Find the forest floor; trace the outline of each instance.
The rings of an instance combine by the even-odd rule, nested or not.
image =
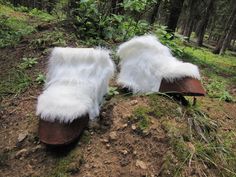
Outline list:
[[[43,85],[38,75],[46,72],[49,49],[55,46],[77,46],[80,42],[70,35],[57,23],[42,22],[34,17],[27,24],[34,26],[36,30],[26,35],[13,45],[1,48],[0,57],[1,96],[0,115],[0,176],[5,177],[41,176],[50,177],[81,176],[88,177],[102,177],[109,176],[113,177],[124,176],[171,176],[206,176],[210,177],[225,176],[236,176],[236,103],[231,100],[236,98],[236,58],[231,56],[223,56],[221,60],[217,60],[217,56],[206,58],[211,55],[208,49],[201,49],[191,46],[185,46],[186,58],[184,60],[198,64],[202,74],[203,84],[209,93],[204,97],[197,98],[197,105],[186,107],[161,94],[139,95],[128,94],[117,88],[120,94],[110,96],[103,105],[97,126],[85,130],[79,141],[66,148],[61,147],[55,148],[47,147],[39,142],[37,132],[38,120],[35,114],[35,110],[38,96],[42,91]],[[37,63],[25,68],[23,58],[36,58]],[[115,82],[111,82],[112,87],[118,87]],[[187,97],[188,101],[192,101],[192,97]]]

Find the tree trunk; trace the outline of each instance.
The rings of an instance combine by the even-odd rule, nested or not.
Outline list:
[[[187,24],[184,32],[184,36],[188,37],[187,41],[190,41],[191,34],[193,30],[194,22],[194,21],[192,18],[189,22],[188,20],[188,24]]]
[[[235,13],[234,18],[227,33],[225,37],[220,51],[220,55],[224,54],[226,49],[227,49],[228,46],[232,38],[232,32],[235,27],[236,29],[236,15]]]
[[[199,26],[197,30],[197,36],[198,36],[197,40],[197,44],[198,46],[202,46],[203,42],[206,29],[208,24],[209,18],[213,9],[214,1],[215,0],[210,0],[207,6],[206,11],[201,21],[200,22]]]
[[[179,33],[182,35],[184,34],[186,26],[186,20],[184,20],[182,21],[180,27],[181,25],[181,29]]]
[[[183,5],[184,0],[171,0],[170,7],[170,14],[167,24],[167,31],[170,32],[174,32],[176,28],[178,21]]]
[[[189,42],[191,34],[193,29],[194,23],[195,20],[194,20],[197,13],[196,12],[196,4],[199,2],[195,0],[189,0],[188,4],[187,15],[186,25],[184,31],[183,35],[189,38],[187,39]]]
[[[150,25],[153,25],[155,21],[158,14],[158,10],[161,2],[161,0],[156,0],[155,6],[154,7],[149,21]]]
[[[218,54],[223,54],[225,51],[230,35],[233,31],[233,30],[236,25],[235,22],[236,24],[236,4],[234,4],[233,10],[226,24],[224,29],[224,33],[221,35],[220,39],[217,44],[216,48],[214,49],[213,53]]]

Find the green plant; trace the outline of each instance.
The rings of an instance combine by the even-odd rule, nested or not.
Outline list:
[[[117,87],[109,87],[108,90],[108,92],[105,98],[107,100],[111,99],[112,97],[119,94],[118,90],[117,92]]]
[[[226,85],[225,81],[215,80],[211,80],[211,82],[206,86],[208,95],[213,98],[219,98],[219,100],[223,101],[232,102],[233,100],[233,98],[226,89]]]
[[[152,0],[153,1],[143,0],[124,0],[124,3],[123,1],[122,5],[126,11],[127,10],[128,10],[140,12],[140,11],[145,10],[145,6],[146,7],[148,3],[155,2]]]
[[[4,47],[9,46],[15,45],[21,38],[23,36],[33,32],[34,31],[34,27],[28,25],[25,21],[14,18],[7,16],[2,16],[4,15],[0,16],[0,48]]]
[[[27,14],[15,11],[13,7],[9,5],[4,5],[0,4],[0,48],[8,46],[13,46],[18,43],[21,39],[22,37],[35,31],[35,29],[34,25],[31,25],[28,23],[29,17]]]
[[[19,69],[13,69],[9,74],[7,80],[4,80],[0,81],[0,96],[2,97],[6,95],[12,94],[16,94],[16,95],[20,93],[25,91],[30,85],[32,82],[31,78],[23,71]]]
[[[115,87],[109,87],[108,92],[109,97],[110,96],[114,96],[119,94],[120,93],[116,90],[119,88]]]
[[[38,8],[35,8],[29,11],[29,15],[36,17],[43,21],[46,21],[47,22],[55,19],[56,18],[51,15],[47,13],[37,9]]]
[[[32,68],[34,65],[38,63],[37,60],[37,58],[26,58],[26,57],[22,59],[22,61],[19,66],[20,69],[25,69]]]
[[[184,56],[184,52],[183,47],[180,47],[182,46],[177,43],[181,40],[185,40],[183,37],[183,39],[177,36],[173,36],[175,35],[171,33],[168,33],[166,30],[166,26],[155,26],[154,28],[156,29],[155,32],[159,38],[162,44],[163,44],[169,47],[175,56],[180,57],[180,58]]]
[[[46,76],[45,75],[40,73],[41,74],[38,74],[36,78],[36,82],[39,84],[44,84],[46,80]]]
[[[27,13],[31,10],[27,7],[23,6],[19,6],[17,7],[13,7],[15,11],[23,12],[27,12]]]
[[[40,38],[32,40],[31,43],[32,48],[37,48],[44,49],[49,46],[66,46],[67,44],[64,37],[65,37],[64,33],[57,30],[54,31],[45,33],[40,37]]]
[[[134,36],[143,34],[148,31],[150,27],[146,21],[139,18],[146,12],[145,9],[148,5],[150,5],[152,1],[142,0],[142,2],[138,1],[131,1],[127,0],[120,4],[125,10],[138,12],[140,13],[140,17],[135,18],[131,15],[123,15],[113,14],[108,11],[104,10],[107,6],[106,2],[95,0],[88,0],[84,1],[81,1],[79,6],[72,11],[76,12],[71,21],[73,23],[72,27],[76,30],[77,35],[84,41],[86,45],[102,45],[110,42],[117,41],[119,42],[125,40]]]
[[[189,106],[187,109],[186,114],[189,115],[188,122],[190,132],[190,136],[192,139],[194,133],[204,140],[205,142],[209,142],[212,141],[208,138],[210,138],[212,134],[214,138],[214,134],[218,126],[216,122],[216,121],[211,120],[208,116],[197,107],[195,106]],[[196,132],[191,132],[194,131]]]

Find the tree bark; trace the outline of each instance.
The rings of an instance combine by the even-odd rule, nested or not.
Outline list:
[[[236,4],[234,4],[233,10],[225,26],[224,31],[224,32],[221,36],[218,42],[216,47],[213,52],[213,53],[218,54],[223,54],[225,52],[226,48],[230,35],[233,31],[233,30],[236,25],[235,22],[236,24]]]
[[[207,6],[206,11],[202,19],[199,24],[199,26],[197,30],[197,36],[198,36],[197,40],[197,44],[198,46],[202,46],[204,38],[205,33],[208,23],[210,15],[213,9],[214,1],[215,0],[210,0]]]
[[[155,21],[158,14],[158,10],[161,2],[161,0],[156,0],[155,6],[154,7],[149,21],[150,25],[153,25]]]
[[[171,0],[170,7],[170,14],[167,24],[167,31],[170,32],[174,32],[176,28],[178,21],[183,5],[184,0]]]
[[[235,15],[233,20],[227,33],[224,39],[221,49],[219,54],[221,55],[225,53],[225,51],[229,45],[230,42],[232,37],[232,32],[235,27],[236,29],[236,15]]]
[[[189,42],[191,34],[193,29],[194,23],[196,16],[197,12],[196,14],[196,4],[199,2],[196,0],[189,0],[188,3],[187,17],[186,24],[183,35],[189,38],[187,39]]]

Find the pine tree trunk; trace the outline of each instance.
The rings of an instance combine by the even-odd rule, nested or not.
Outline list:
[[[156,0],[156,3],[154,7],[149,21],[150,25],[153,25],[155,21],[158,14],[158,10],[161,2],[161,0]]]
[[[180,33],[182,36],[184,34],[186,27],[186,21],[184,19],[181,24],[181,28]]]
[[[197,36],[198,36],[197,40],[197,44],[198,46],[202,46],[203,42],[206,29],[208,24],[209,18],[210,15],[213,9],[214,0],[210,0],[206,9],[206,10],[205,14],[200,22],[197,32]]]
[[[187,41],[190,41],[191,34],[193,29],[194,23],[194,19],[191,19],[191,22],[190,20],[186,26],[184,33],[184,36],[188,37]]]
[[[183,35],[187,37],[188,37],[188,42],[190,39],[190,38],[193,28],[195,16],[196,12],[195,7],[197,1],[195,0],[189,0],[188,2],[187,17],[185,29]]]
[[[234,15],[234,18],[226,35],[223,42],[221,49],[219,54],[221,55],[225,53],[225,51],[227,48],[232,38],[232,32],[235,27],[236,29],[236,15]]]
[[[170,14],[167,24],[167,31],[170,32],[174,32],[176,28],[178,21],[183,5],[184,0],[171,0]]]
[[[236,5],[234,2],[233,6],[234,4],[233,10],[225,26],[224,31],[220,38],[220,39],[217,44],[217,45],[214,50],[213,53],[218,54],[223,54],[225,51],[230,35],[230,32],[231,34],[233,30],[236,25],[235,22],[236,24]]]

